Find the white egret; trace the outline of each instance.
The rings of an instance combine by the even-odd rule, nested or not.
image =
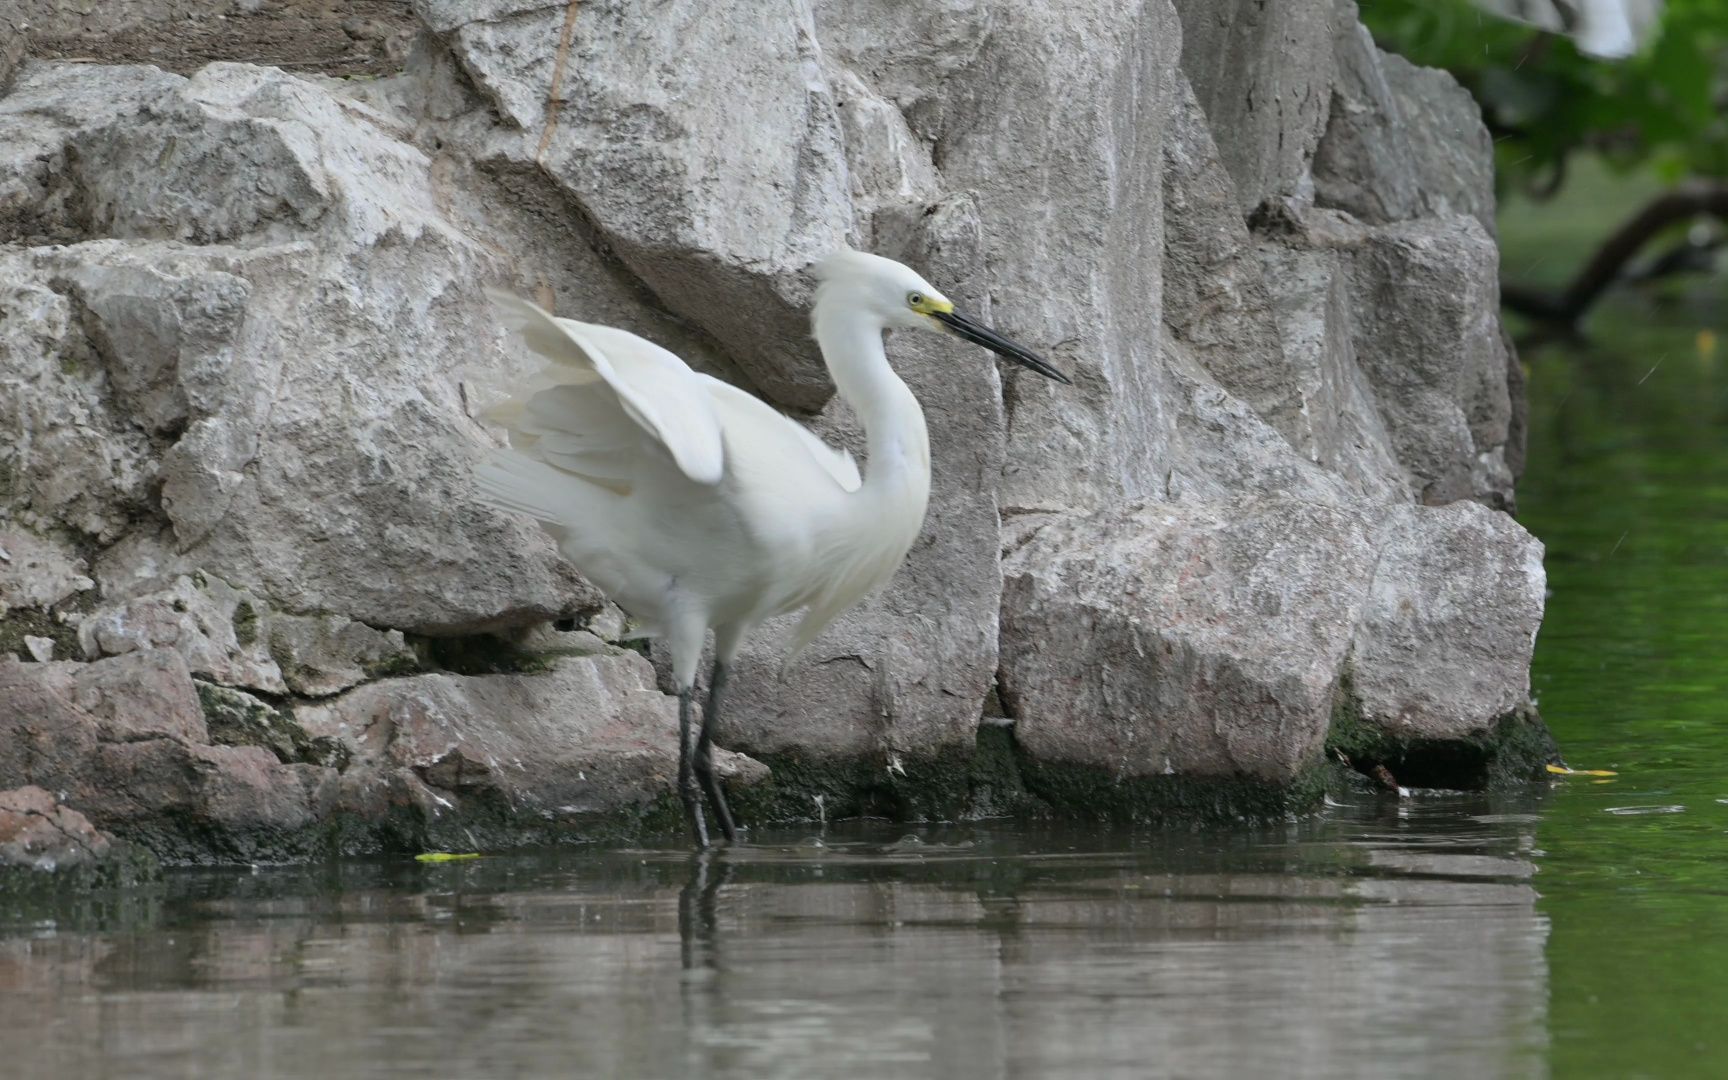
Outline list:
[[[1621,58],[1635,53],[1660,18],[1663,0],[1473,0],[1480,8],[1505,18],[1525,23],[1549,32],[1564,34],[1573,38],[1581,51],[1593,56],[1611,59]]]
[[[491,505],[532,516],[555,537],[562,554],[640,624],[645,634],[664,638],[670,654],[680,713],[679,791],[698,847],[708,843],[703,796],[727,840],[736,839],[736,827],[712,766],[712,735],[727,675],[746,633],[772,616],[803,611],[790,646],[794,656],[840,614],[891,579],[920,530],[931,488],[927,427],[918,401],[888,363],[883,332],[895,328],[941,330],[981,345],[1055,380],[1070,381],[1035,353],[959,314],[952,303],[909,267],[879,256],[846,250],[814,267],[819,282],[812,317],[815,338],[841,397],[851,405],[866,429],[867,470],[796,422],[741,389],[694,371],[668,351],[626,331],[555,317],[524,299],[493,292],[506,322],[546,364],[490,416],[508,429],[510,448],[494,451],[475,473],[479,492]],[[696,670],[709,630],[715,634],[715,660],[700,730],[692,719]]]

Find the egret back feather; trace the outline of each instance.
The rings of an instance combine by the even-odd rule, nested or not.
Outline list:
[[[571,423],[561,431],[579,442],[590,434],[597,416],[607,412],[606,393],[616,398],[616,411],[636,424],[668,452],[686,476],[697,483],[717,484],[725,466],[718,422],[698,377],[676,355],[628,331],[555,317],[529,301],[505,292],[489,291],[509,327],[521,333],[530,350],[560,365],[556,380],[565,389],[561,399]],[[559,416],[553,402],[542,402],[539,419],[544,423]],[[592,387],[593,398],[570,394],[570,389]],[[602,433],[609,446],[616,443],[614,430]]]

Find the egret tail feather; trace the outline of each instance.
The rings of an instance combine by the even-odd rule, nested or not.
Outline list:
[[[477,491],[484,502],[497,508],[524,514],[549,524],[566,525],[582,520],[584,500],[573,497],[577,490],[571,483],[569,475],[513,450],[500,449],[492,452],[474,472]]]

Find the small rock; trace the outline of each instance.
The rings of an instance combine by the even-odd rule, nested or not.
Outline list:
[[[32,608],[46,609],[92,587],[93,581],[87,576],[84,561],[62,542],[41,537],[18,528],[0,525],[0,576],[0,617],[12,609]],[[4,465],[0,463],[0,479],[5,476]]]
[[[26,649],[36,661],[44,663],[52,661],[54,657],[55,643],[52,639],[29,635],[25,635],[22,639]]]
[[[229,685],[280,693],[288,691],[279,664],[271,653],[265,627],[260,626],[263,602],[215,577],[200,573],[177,577],[168,588],[98,608],[85,618],[80,628],[80,640],[87,657],[115,656],[146,649],[166,648],[181,654],[192,673]]]
[[[97,864],[110,854],[114,843],[107,834],[94,827],[84,815],[58,802],[48,791],[35,785],[0,792],[0,868],[19,867],[41,872],[65,871]]]

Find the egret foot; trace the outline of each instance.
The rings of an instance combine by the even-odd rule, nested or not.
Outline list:
[[[706,849],[709,845],[707,825],[703,814],[701,787],[697,778],[696,762],[698,735],[693,716],[693,688],[685,687],[679,695],[680,744],[678,789],[697,849]]]
[[[722,692],[729,669],[717,660],[712,671],[707,703],[704,713],[694,763],[695,772],[707,797],[708,803],[721,832],[729,843],[737,840],[737,830],[718,777],[713,772],[713,752],[712,733],[718,713]]]

